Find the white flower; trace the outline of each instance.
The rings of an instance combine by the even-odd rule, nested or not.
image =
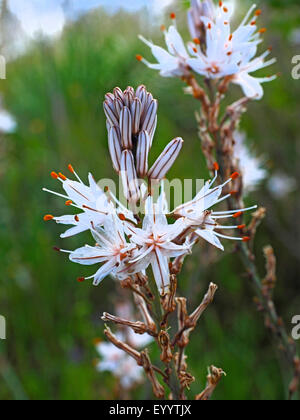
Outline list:
[[[168,51],[158,46],[147,40],[141,35],[139,37],[144,43],[150,47],[153,55],[159,63],[155,64],[151,64],[141,56],[137,56],[138,60],[143,62],[150,68],[155,70],[159,70],[161,75],[164,77],[179,77],[183,76],[187,73],[188,67],[187,62],[190,58],[187,51],[183,41],[175,25],[172,25],[167,31],[164,27],[163,29],[165,37],[165,41],[168,49]]]
[[[173,212],[174,215],[180,218],[185,218],[187,224],[196,235],[204,239],[221,250],[225,250],[219,239],[220,238],[247,242],[250,238],[248,237],[231,237],[220,233],[219,230],[231,229],[244,229],[246,225],[225,226],[217,224],[217,220],[227,218],[239,218],[245,211],[258,208],[257,206],[249,207],[251,208],[228,211],[215,212],[209,209],[214,206],[228,199],[231,195],[230,193],[222,197],[220,197],[225,186],[239,175],[235,172],[228,181],[221,185],[213,188],[213,185],[217,177],[217,169],[216,171],[215,178],[211,181],[207,182],[205,185],[193,200],[176,208]]]
[[[235,144],[233,150],[234,158],[238,161],[238,165],[240,169],[242,174],[243,184],[244,191],[248,193],[252,191],[265,179],[267,175],[267,171],[262,167],[262,159],[253,155],[247,146],[245,133],[242,133],[237,131],[234,135]]]
[[[146,201],[145,210],[145,216],[142,229],[128,225],[126,229],[131,241],[141,248],[135,253],[135,258],[130,261],[130,268],[127,270],[131,273],[143,272],[151,264],[154,277],[158,288],[162,295],[166,293],[170,284],[170,275],[169,266],[170,258],[178,257],[189,252],[189,247],[185,245],[178,245],[173,242],[185,228],[185,223],[183,219],[179,220],[174,224],[168,224],[167,218],[165,214],[165,207],[164,196],[162,193],[157,204],[153,204],[153,197],[148,197]]]
[[[99,227],[90,230],[96,242],[96,246],[86,246],[78,249],[70,253],[70,261],[84,265],[103,264],[97,272],[93,276],[86,278],[82,278],[82,281],[93,278],[95,286],[99,285],[102,280],[109,275],[113,276],[121,280],[127,277],[126,270],[127,272],[126,265],[133,254],[133,250],[136,248],[135,244],[128,243],[125,236],[124,225],[116,215],[107,215],[105,219],[103,228]]]
[[[59,224],[72,225],[74,226],[61,235],[61,238],[70,237],[80,233],[103,225],[108,214],[118,214],[123,216],[128,220],[135,221],[133,214],[118,202],[114,196],[110,193],[113,199],[119,207],[115,208],[114,204],[108,198],[104,192],[97,184],[90,173],[88,177],[89,181],[89,186],[85,185],[76,173],[70,164],[69,169],[76,177],[79,181],[70,180],[61,173],[52,172],[51,175],[54,179],[60,180],[65,191],[65,195],[43,188],[43,191],[56,195],[65,199],[65,204],[70,207],[75,207],[83,212],[75,215],[66,215],[59,217],[55,217],[51,215],[46,215],[44,221],[53,220]]]
[[[112,373],[115,376],[120,379],[120,382],[123,388],[128,389],[137,384],[142,382],[144,377],[143,371],[142,367],[138,366],[136,361],[122,350],[114,346],[112,343],[100,342],[96,347],[98,352],[102,359],[96,366],[99,372],[108,371]],[[117,338],[121,341],[124,341],[125,337],[121,334],[117,334]]]
[[[243,21],[235,31],[231,30],[230,20],[232,15],[233,8],[219,1],[219,7],[213,8],[212,2],[205,2],[205,14],[202,10],[203,5],[199,7],[199,2],[195,2],[189,13],[189,25],[194,42],[190,43],[187,50],[182,39],[175,26],[171,26],[168,31],[164,30],[168,52],[141,37],[140,37],[151,49],[159,64],[151,64],[140,56],[140,58],[148,67],[159,70],[162,76],[184,76],[189,68],[208,79],[221,79],[229,76],[231,82],[240,85],[246,96],[255,99],[261,99],[263,95],[262,83],[274,80],[276,76],[260,78],[254,78],[251,74],[276,62],[276,59],[264,61],[270,53],[270,49],[257,58],[257,48],[261,41],[260,35],[264,33],[266,29],[257,30],[257,18],[261,13],[260,9],[255,12],[256,6],[252,6]],[[196,26],[202,21],[205,41],[197,35]],[[201,13],[197,20],[196,13]]]

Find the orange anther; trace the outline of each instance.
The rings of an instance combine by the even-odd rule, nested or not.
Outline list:
[[[80,284],[81,283],[85,281],[85,278],[84,277],[81,277],[77,278],[77,280]]]
[[[171,13],[170,16],[171,19],[174,20],[176,19],[176,14],[175,13]]]
[[[44,217],[44,221],[50,221],[54,219],[54,216],[50,215],[45,215]]]
[[[219,171],[220,168],[218,163],[216,161],[213,165],[215,170],[218,171]]]
[[[232,55],[232,52],[228,52],[227,55],[230,56]]]
[[[237,194],[238,192],[234,190],[235,191],[231,191],[230,194],[231,196],[232,194],[232,196]]]
[[[228,8],[226,7],[224,7],[223,10],[225,13],[228,13]]]
[[[143,56],[139,55],[136,55],[136,59],[141,62],[143,60]]]
[[[229,37],[229,41],[232,41],[233,37],[233,35],[232,33]]]
[[[194,38],[193,40],[194,44],[199,45],[201,44],[201,42],[199,38]]]
[[[67,200],[65,203],[66,206],[71,206],[73,204],[72,200]]]
[[[72,173],[74,174],[74,169],[72,165],[70,163],[68,166],[68,170]]]
[[[253,22],[252,20],[250,24],[253,26],[257,25],[256,24],[256,20],[253,20]]]
[[[126,219],[125,215],[121,213],[118,215],[120,220],[123,221],[127,220]]]
[[[240,229],[241,230],[245,228],[247,226],[244,224],[240,225],[239,224],[238,229]]]
[[[77,216],[76,214],[74,218],[76,222],[79,222],[79,219],[78,214]]]
[[[219,1],[219,7],[222,7],[223,6],[223,2],[221,1]]]
[[[208,24],[208,29],[211,29],[212,27],[211,23]]]
[[[60,179],[62,179],[64,181],[68,180],[67,179],[67,177],[61,173],[58,174],[58,175]]]
[[[198,51],[196,47],[193,47],[193,51],[196,53],[198,53]]]
[[[255,13],[256,16],[260,16],[262,14],[262,10],[260,9],[258,9]]]
[[[233,218],[240,218],[238,217],[242,216],[243,212],[240,211],[236,213],[233,215]]]
[[[244,237],[243,240],[243,242],[248,242],[252,239],[249,237]]]
[[[238,172],[234,172],[231,176],[231,179],[234,180],[238,178],[240,176]]]
[[[51,177],[54,179],[58,179],[58,177],[59,177],[57,173],[53,171],[52,173],[51,171]]]
[[[267,30],[267,28],[262,28],[258,31],[260,34],[264,34]]]

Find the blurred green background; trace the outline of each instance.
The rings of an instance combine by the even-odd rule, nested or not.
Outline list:
[[[7,341],[0,341],[0,399],[103,399],[118,398],[115,380],[109,373],[100,374],[95,371],[92,360],[97,356],[92,339],[102,336],[103,324],[99,318],[104,309],[113,312],[113,304],[119,292],[115,283],[107,278],[99,288],[93,288],[89,282],[78,284],[76,278],[87,273],[86,268],[70,263],[67,258],[52,251],[54,245],[72,249],[91,239],[85,234],[66,240],[58,239],[64,227],[42,222],[43,214],[50,213],[57,215],[65,213],[64,202],[42,192],[43,185],[57,190],[56,182],[48,176],[52,170],[64,172],[71,162],[83,179],[90,170],[97,179],[114,177],[108,153],[104,114],[102,108],[103,95],[118,85],[124,89],[129,85],[145,84],[159,101],[159,124],[152,155],[156,157],[165,144],[177,135],[185,138],[185,146],[169,177],[199,178],[208,176],[200,148],[194,114],[199,104],[183,93],[180,80],[164,79],[135,60],[136,53],[151,54],[137,38],[139,32],[162,44],[162,36],[146,12],[109,14],[100,8],[89,12],[66,25],[61,36],[50,40],[42,37],[31,42],[25,51],[7,63],[7,80],[0,80],[3,105],[17,120],[17,130],[13,133],[0,135],[0,267],[0,313],[7,318]],[[260,1],[263,11],[262,26],[267,26],[266,46],[271,45],[278,60],[275,71],[282,74],[277,81],[265,86],[265,96],[262,102],[252,102],[240,128],[247,133],[250,144],[258,155],[263,155],[269,178],[273,174],[296,179],[297,189],[284,196],[273,196],[268,187],[268,178],[249,199],[249,203],[259,203],[268,208],[268,216],[257,236],[256,248],[261,274],[264,275],[263,245],[273,243],[278,257],[278,283],[276,291],[276,302],[289,330],[293,316],[300,313],[299,251],[300,247],[300,201],[298,192],[300,148],[299,144],[300,126],[299,111],[300,81],[291,79],[292,57],[300,53],[300,40],[292,36],[300,25],[299,1]],[[285,397],[285,367],[280,365],[276,349],[253,302],[253,291],[229,243],[225,254],[214,254],[210,263],[209,247],[203,246],[187,261],[180,285],[181,292],[190,296],[190,306],[194,307],[202,298],[211,280],[220,286],[215,302],[206,313],[193,337],[188,353],[190,369],[198,380],[191,388],[190,399],[204,388],[208,365],[214,364],[223,368],[227,375],[214,394],[214,399],[281,399]],[[178,25],[187,35],[184,9],[188,3],[178,1],[173,8],[178,14]],[[149,388],[141,386],[134,391],[132,398],[150,398]],[[237,12],[242,15],[250,3],[241,0]],[[6,9],[2,14],[2,26],[12,16]],[[231,100],[237,99],[241,92],[233,87]],[[14,41],[12,32],[7,42]]]

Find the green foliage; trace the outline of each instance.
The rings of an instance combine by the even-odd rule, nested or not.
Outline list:
[[[0,214],[1,271],[0,284],[0,312],[8,318],[8,340],[0,345],[0,399],[95,399],[116,397],[114,380],[109,374],[101,375],[95,371],[92,362],[96,355],[92,339],[102,335],[101,313],[112,308],[117,292],[117,286],[108,278],[97,290],[88,283],[76,284],[76,278],[89,270],[71,263],[63,256],[52,252],[53,245],[74,249],[90,237],[86,235],[62,241],[59,237],[63,227],[44,223],[41,219],[45,213],[64,214],[64,202],[41,192],[42,185],[58,190],[58,185],[48,176],[51,170],[64,172],[71,162],[83,178],[91,170],[97,179],[114,177],[109,159],[102,101],[105,93],[117,85],[123,88],[144,83],[160,101],[159,122],[152,158],[158,155],[165,144],[177,135],[185,138],[185,147],[169,177],[190,178],[207,177],[194,117],[198,104],[182,93],[182,85],[179,80],[164,79],[135,61],[135,53],[150,54],[135,36],[140,32],[151,34],[146,17],[121,14],[113,17],[95,12],[66,27],[62,38],[52,43],[42,40],[34,43],[26,54],[7,65],[8,81],[1,83],[6,106],[18,119],[18,132],[0,140],[5,143],[6,157],[1,163]],[[190,306],[196,306],[212,280],[221,286],[214,303],[208,310],[193,337],[188,355],[192,373],[201,381],[192,385],[191,398],[205,386],[206,367],[212,364],[222,367],[228,375],[216,390],[215,399],[280,399],[284,397],[283,382],[280,369],[267,333],[252,301],[252,288],[229,245],[229,251],[213,264],[206,265],[207,248],[203,247],[187,262],[180,286],[185,294],[190,294]],[[289,19],[294,19],[293,8],[289,9],[286,1],[272,1],[273,6],[284,6],[284,11],[268,8],[267,20],[273,22],[268,41],[274,45],[274,54],[279,57],[278,69],[283,75],[278,81],[266,87],[266,98],[259,103],[253,103],[243,124],[258,152],[265,155],[270,171],[281,170],[293,176],[298,166],[299,107],[298,103],[300,83],[290,78],[292,46],[288,42]],[[297,197],[291,196],[287,203],[274,202],[265,187],[250,199],[267,206],[270,216],[258,236],[257,248],[260,267],[263,274],[262,246],[273,240],[279,256],[279,281],[276,298],[288,324],[299,305],[298,257],[292,254],[283,233],[291,231]],[[134,398],[151,398],[150,389],[135,390]],[[155,31],[152,38],[159,38]]]

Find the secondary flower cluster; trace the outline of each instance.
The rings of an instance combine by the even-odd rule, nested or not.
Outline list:
[[[144,62],[150,68],[158,70],[163,77],[188,77],[191,70],[209,79],[220,79],[227,78],[230,82],[240,85],[246,96],[255,99],[261,99],[263,95],[262,83],[273,80],[276,76],[260,78],[251,76],[251,73],[275,63],[275,59],[264,61],[270,53],[270,49],[261,55],[257,56],[258,45],[262,42],[261,35],[266,32],[266,28],[257,29],[257,20],[262,11],[256,9],[256,5],[253,5],[239,26],[233,32],[231,28],[231,20],[233,12],[232,5],[220,1],[216,7],[211,0],[193,0],[188,15],[188,24],[192,40],[186,47],[176,27],[176,17],[174,13],[170,15],[174,22],[167,30],[163,25],[162,29],[164,33],[167,50],[155,45],[140,35],[140,39],[151,48],[152,53],[158,63],[153,65],[138,54],[137,59]]]
[[[218,165],[215,163],[215,177],[204,186],[194,199],[170,212],[164,190],[164,182],[161,180],[159,198],[155,201],[151,187],[139,197],[142,211],[137,215],[120,203],[110,191],[103,191],[94,180],[93,176],[89,174],[89,185],[85,185],[70,164],[68,168],[76,180],[69,179],[61,173],[52,172],[51,176],[62,183],[65,194],[57,193],[48,189],[44,190],[64,198],[67,206],[80,210],[80,213],[55,217],[49,214],[44,217],[45,221],[53,220],[60,224],[73,226],[60,236],[67,237],[89,230],[94,240],[94,246],[87,245],[74,251],[58,250],[69,254],[70,261],[84,265],[100,264],[100,268],[90,277],[78,279],[82,281],[94,278],[94,285],[98,285],[108,274],[118,280],[123,280],[138,273],[144,273],[150,265],[160,293],[164,295],[168,292],[170,281],[170,263],[172,259],[188,254],[199,238],[204,239],[218,248],[224,250],[219,238],[249,241],[248,237],[242,236],[231,238],[221,232],[226,229],[235,229],[244,230],[245,225],[223,226],[218,224],[219,219],[230,218],[237,219],[246,209],[221,212],[212,211],[212,207],[230,197],[231,193],[222,196],[223,190],[230,182],[239,176],[236,172],[224,184],[213,187],[218,175]],[[122,95],[131,97],[129,106],[124,105],[120,113],[120,121],[118,127],[109,112],[116,112],[112,104],[119,100],[109,95],[105,98],[110,98],[110,106],[105,102],[106,113],[110,126],[108,131],[118,133],[122,154],[130,155],[131,166],[123,166],[121,157],[120,163],[123,173],[122,178],[130,178],[132,171],[136,166],[139,145],[133,145],[134,141],[140,142],[148,136],[153,141],[153,131],[147,132],[148,125],[143,125],[151,111],[146,111],[144,117],[138,119],[140,124],[128,124],[128,121],[135,121],[130,110],[133,103],[139,103],[133,95],[133,89],[129,88]],[[166,156],[173,162],[179,150],[170,146],[149,172],[161,174],[156,179],[160,179],[169,165]],[[144,87],[140,87],[136,92],[143,92],[149,98]],[[123,121],[125,112],[127,116],[127,130]],[[130,128],[126,143],[124,137],[130,127]],[[128,197],[129,203],[132,198],[131,193]],[[121,91],[117,89],[116,91],[121,95]],[[157,104],[151,99],[150,103]],[[127,182],[123,188],[127,189]],[[151,120],[155,121],[156,116]]]

